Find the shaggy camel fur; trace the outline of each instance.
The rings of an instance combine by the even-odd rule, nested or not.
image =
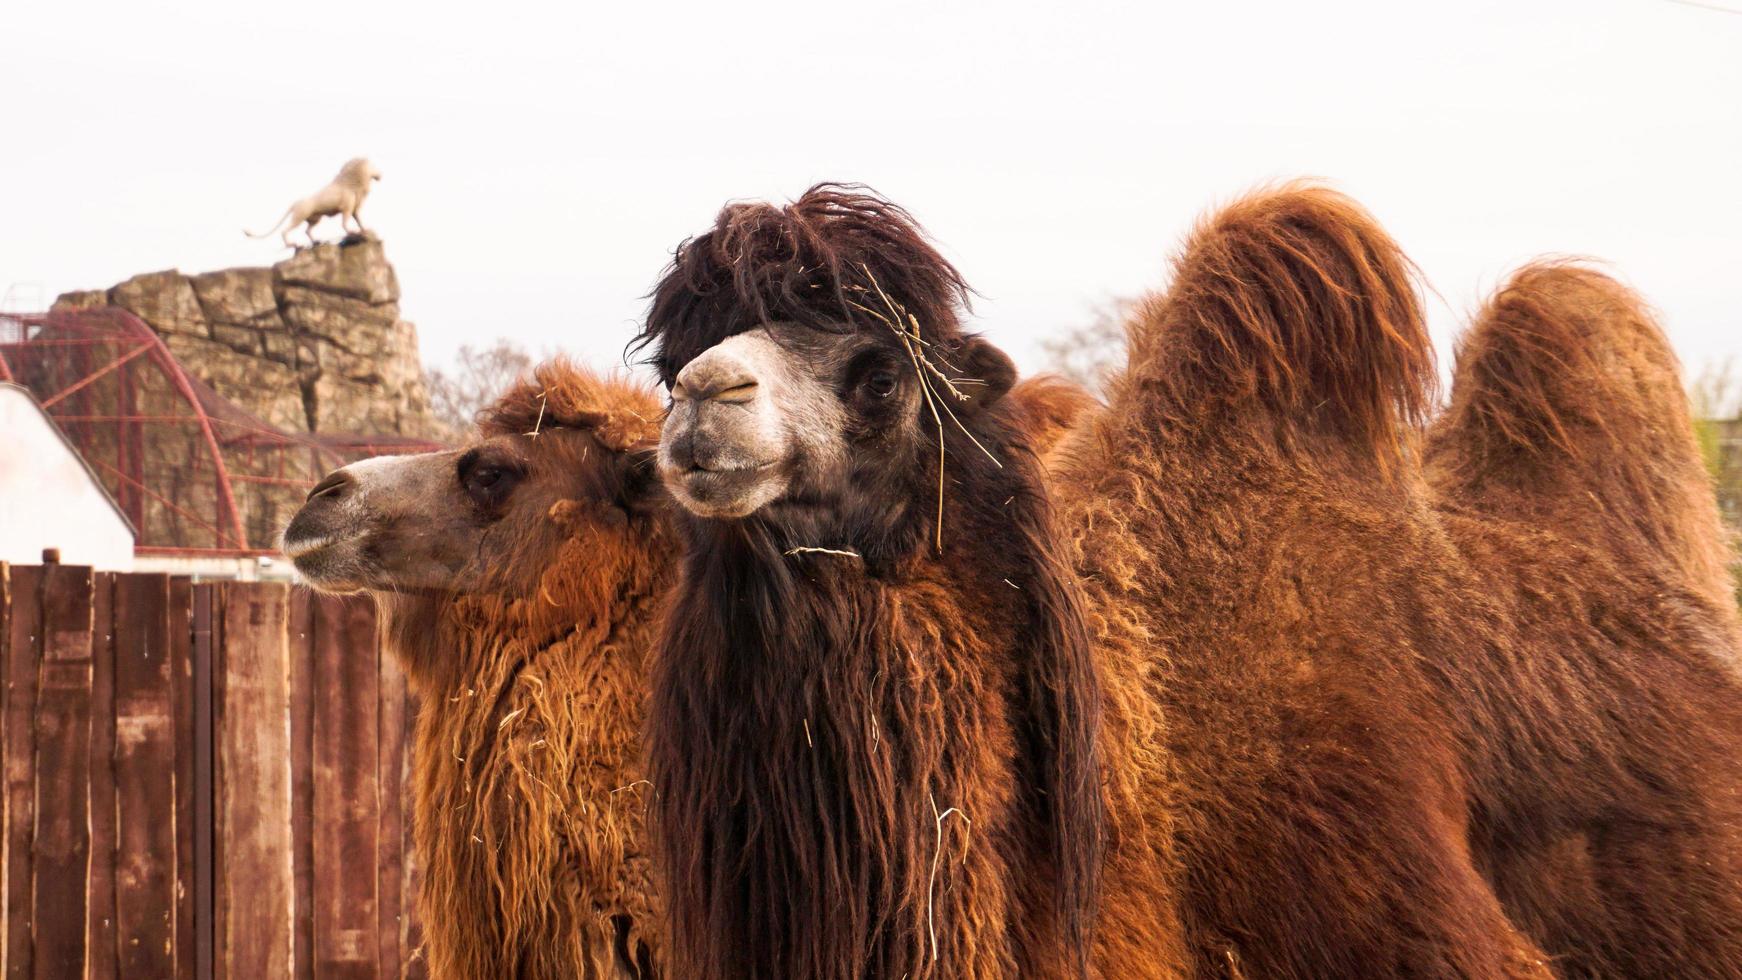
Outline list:
[[[1692,439],[1672,355],[1636,299],[1607,279],[1573,267],[1532,267],[1499,294],[1463,346],[1451,410],[1422,449],[1417,423],[1429,402],[1430,352],[1402,255],[1364,213],[1325,190],[1291,189],[1242,201],[1202,226],[1185,248],[1171,289],[1137,314],[1128,369],[1112,386],[1107,412],[1063,452],[1059,499],[1094,610],[1115,609],[1118,595],[1156,595],[1144,618],[1096,617],[1108,675],[1136,676],[1166,651],[1140,698],[1109,700],[1108,784],[1114,812],[1144,812],[1148,825],[1133,847],[1112,846],[1104,941],[1124,953],[1142,947],[1143,930],[1124,927],[1119,880],[1143,877],[1154,843],[1165,847],[1191,965],[1261,976],[1520,975],[1547,961],[1568,976],[1735,976],[1742,967],[1742,754],[1742,679],[1713,500]],[[1167,751],[1164,811],[1141,806],[1157,789],[1125,755]]]
[[[1365,212],[1332,191],[1294,186],[1236,202],[1188,240],[1169,291],[1140,309],[1108,406],[1059,448],[1054,517],[1008,402],[1009,362],[958,323],[967,289],[902,210],[849,188],[817,187],[789,207],[731,205],[710,232],[683,245],[658,289],[644,336],[674,397],[661,442],[661,475],[686,509],[684,574],[656,656],[648,732],[657,846],[680,972],[698,977],[1327,976],[1547,977],[1552,953],[1574,970],[1659,976],[1691,961],[1721,976],[1738,965],[1736,613],[1718,601],[1716,535],[1662,341],[1627,303],[1578,308],[1585,353],[1554,349],[1572,335],[1485,322],[1467,347],[1456,405],[1431,444],[1436,484],[1423,478],[1421,430],[1435,369],[1407,259]],[[1586,462],[1541,485],[1521,476],[1569,455],[1505,442],[1535,425],[1579,437],[1656,434],[1639,465],[1573,442]],[[1579,400],[1549,380],[1556,361],[1589,366]],[[1618,401],[1628,421],[1599,427],[1576,409]],[[1679,849],[1643,871],[1654,839]]]
[[[592,375],[559,362],[543,366],[484,413],[477,442],[463,451],[371,460],[343,468],[321,483],[286,532],[285,548],[310,584],[327,591],[365,591],[376,599],[387,645],[404,665],[421,702],[414,745],[415,847],[422,878],[419,904],[431,974],[438,978],[598,978],[658,976],[661,919],[650,879],[643,824],[646,787],[638,754],[646,686],[644,659],[675,568],[674,548],[645,449],[657,432],[660,408],[644,388]]]
[[[1465,651],[1463,677],[1430,672],[1455,710],[1469,779],[1472,844],[1514,921],[1552,955],[1567,977],[1742,977],[1742,689],[1736,655],[1742,637],[1712,488],[1694,439],[1675,359],[1641,298],[1605,275],[1574,265],[1547,262],[1524,269],[1490,302],[1460,350],[1451,409],[1431,430],[1426,448],[1427,475],[1457,560],[1436,560],[1444,593],[1462,600],[1426,609],[1416,629]]]
[[[311,232],[324,217],[339,216],[345,231],[360,234],[365,231],[358,213],[371,188],[371,182],[381,180],[381,174],[366,158],[354,158],[346,163],[332,181],[317,192],[293,202],[268,231],[259,233],[245,232],[248,237],[262,238],[283,227],[281,239],[286,247],[296,247],[289,237],[293,231],[302,224],[310,246],[316,244]],[[346,221],[356,224],[353,230]]]
[[[465,452],[387,458],[347,467],[321,483],[287,532],[285,546],[307,581],[326,592],[368,591],[378,605],[390,647],[406,666],[429,709],[419,712],[416,745],[417,862],[423,870],[421,902],[428,961],[435,977],[655,977],[662,958],[656,895],[650,889],[638,731],[645,703],[644,659],[675,561],[666,515],[637,453],[656,431],[658,406],[637,386],[602,379],[559,360],[545,365],[486,412],[477,444]],[[1029,407],[1036,444],[1050,447],[1094,402],[1075,386],[1039,377],[1021,383],[1011,397]]]

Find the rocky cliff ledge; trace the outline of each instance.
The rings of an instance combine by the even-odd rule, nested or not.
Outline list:
[[[70,292],[55,300],[55,312],[113,305],[128,310],[150,324],[188,372],[243,409],[284,430],[439,438],[444,434],[430,414],[414,326],[399,317],[399,284],[380,241],[368,234],[305,249],[269,268],[235,268],[189,276],[174,270],[141,274],[105,290]]]

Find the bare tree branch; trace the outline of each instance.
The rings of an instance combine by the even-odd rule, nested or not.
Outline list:
[[[1085,323],[1068,330],[1059,337],[1042,341],[1040,346],[1046,357],[1045,369],[1100,393],[1109,372],[1122,365],[1126,346],[1125,321],[1136,303],[1135,299],[1115,297],[1101,303],[1092,308]]]
[[[475,423],[478,413],[492,403],[522,376],[530,372],[534,363],[532,355],[517,343],[506,338],[499,338],[488,348],[476,349],[469,345],[461,345],[450,368],[430,368],[427,373],[427,383],[432,413],[458,431],[469,431]]]

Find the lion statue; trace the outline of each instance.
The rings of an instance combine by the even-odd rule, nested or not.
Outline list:
[[[346,221],[355,222],[355,233],[361,234],[365,230],[357,214],[369,193],[371,182],[380,180],[382,175],[366,158],[359,157],[348,161],[328,184],[318,191],[293,203],[273,226],[263,233],[243,232],[250,238],[264,238],[283,227],[282,240],[287,247],[299,248],[290,238],[292,231],[302,224],[310,246],[316,244],[312,234],[313,227],[323,218],[338,215],[347,234],[354,231]]]

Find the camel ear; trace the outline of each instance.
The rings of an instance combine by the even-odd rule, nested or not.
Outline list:
[[[965,382],[957,386],[968,399],[964,407],[971,413],[976,413],[996,403],[1011,389],[1017,379],[1017,370],[1012,360],[1001,349],[978,335],[968,338],[950,359]]]
[[[646,513],[657,508],[663,500],[665,491],[657,471],[657,460],[658,442],[640,442],[624,452],[626,464],[622,470],[622,478],[618,494],[618,505],[629,514]]]
[[[632,412],[603,412],[588,418],[594,438],[607,448],[618,452],[631,453],[645,440],[648,422]]]

